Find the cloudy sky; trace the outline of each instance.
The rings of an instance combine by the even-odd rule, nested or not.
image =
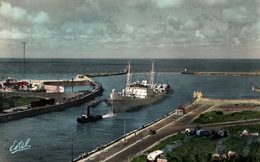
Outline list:
[[[20,43],[26,41],[26,57],[37,58],[41,57],[56,58],[165,58],[260,58],[260,0],[23,0],[19,1],[15,0],[0,1],[0,57],[22,57],[23,51],[23,45]]]

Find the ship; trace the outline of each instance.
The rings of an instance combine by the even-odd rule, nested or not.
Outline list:
[[[131,111],[135,111],[139,109],[144,106],[152,104],[161,100],[165,97],[167,93],[170,93],[171,89],[170,85],[168,84],[156,84],[154,83],[155,79],[154,62],[152,64],[152,69],[150,75],[150,82],[149,84],[147,80],[132,82],[131,66],[129,62],[128,68],[128,72],[127,75],[126,84],[125,88],[118,92],[114,89],[112,89],[112,91],[110,95],[110,97],[113,113],[117,113]]]

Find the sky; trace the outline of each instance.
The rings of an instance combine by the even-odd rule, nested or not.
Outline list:
[[[0,1],[0,58],[23,58],[23,46],[22,42],[27,42],[26,47],[26,57],[31,58],[192,58],[255,58],[260,59],[260,0],[23,0],[19,1],[15,0]]]

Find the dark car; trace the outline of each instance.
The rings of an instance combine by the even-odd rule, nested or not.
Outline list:
[[[152,135],[156,134],[156,130],[152,129],[150,129],[149,132],[150,135]]]

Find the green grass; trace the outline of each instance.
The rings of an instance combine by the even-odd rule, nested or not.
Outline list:
[[[248,159],[251,161],[260,161],[260,143],[259,142],[255,142],[254,144],[253,142],[251,149],[252,149],[249,155],[250,158]]]
[[[241,126],[227,127],[226,130],[227,130],[231,133],[234,134],[240,131],[240,132],[246,129],[251,131],[252,132],[256,132],[260,133],[259,130],[260,132],[260,125],[258,124],[254,125],[251,125]]]
[[[32,101],[39,101],[40,99],[41,98],[33,97],[22,97],[19,96],[15,97],[4,97],[4,103],[8,105],[9,105],[10,108],[21,106],[29,105]]]
[[[132,160],[132,162],[146,162],[147,160],[146,161],[147,157],[144,155],[140,155],[142,156],[139,156]]]
[[[216,142],[207,138],[203,137],[193,137],[192,140],[186,143],[183,143],[180,147],[168,154],[167,155],[167,159],[170,161],[178,161],[182,162],[187,161],[187,162],[198,161],[208,161],[210,157],[211,159],[211,154],[214,153],[215,148],[216,146]]]
[[[232,121],[244,120],[253,119],[260,119],[260,112],[258,111],[248,111],[236,112],[229,114],[225,115],[218,112],[220,111],[211,111],[200,115],[197,119],[194,120],[194,123],[203,124],[218,123]]]
[[[247,139],[245,138],[239,138],[233,135],[231,135],[231,137],[226,141],[225,141],[224,145],[225,145],[227,150],[231,150],[236,152],[238,153],[242,153],[243,150],[241,148],[246,145]]]

